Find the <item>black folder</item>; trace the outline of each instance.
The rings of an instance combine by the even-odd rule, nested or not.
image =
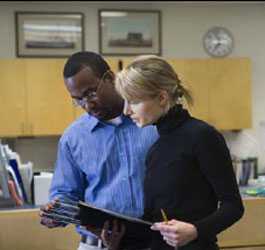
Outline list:
[[[111,231],[114,220],[116,220],[120,226],[122,223],[125,227],[125,233],[121,241],[121,249],[132,250],[137,250],[146,248],[150,246],[152,231],[150,228],[152,224],[152,222],[133,217],[127,216],[107,209],[99,208],[90,204],[86,203],[82,201],[76,202],[62,199],[58,199],[48,211],[43,212],[43,216],[45,216],[65,225],[70,223],[83,226],[91,226],[100,230],[103,229],[104,223],[109,220],[110,231]]]
[[[124,223],[124,225],[133,226],[140,228],[150,228],[150,226],[154,223],[147,221],[138,218],[127,216],[107,209],[99,208],[90,204],[80,201],[78,205],[80,209],[79,215],[81,223],[81,225],[89,225],[94,226],[99,228],[103,228],[104,222],[108,220],[109,222],[116,220],[120,222]]]
[[[151,230],[150,228],[153,223],[148,221],[143,220],[138,218],[127,216],[105,209],[99,208],[87,203],[80,201],[78,205],[80,209],[79,213],[79,217],[80,221],[83,226],[89,225],[97,228],[102,229],[105,221],[109,221],[111,227],[112,222],[115,220],[124,225],[126,229],[125,234],[122,239],[121,243],[123,247],[132,246],[136,249],[147,247],[150,241],[151,237]]]

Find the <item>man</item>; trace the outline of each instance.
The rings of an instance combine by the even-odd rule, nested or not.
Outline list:
[[[157,132],[153,126],[142,129],[138,128],[130,119],[122,114],[123,106],[123,100],[114,89],[114,76],[105,60],[98,54],[91,52],[78,52],[70,57],[64,66],[64,80],[66,87],[74,102],[87,112],[67,128],[59,141],[58,152],[55,171],[50,190],[50,202],[40,213],[42,224],[50,228],[64,225],[43,216],[43,211],[48,211],[52,202],[57,197],[66,198],[74,201],[83,200],[97,206],[115,211],[129,216],[140,217],[143,213],[143,184],[145,168],[144,163],[147,151],[157,138]],[[82,235],[78,250],[103,248],[94,234],[77,227],[77,231]]]

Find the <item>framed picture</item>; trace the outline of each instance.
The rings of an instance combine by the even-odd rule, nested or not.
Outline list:
[[[15,12],[16,38],[16,53],[17,57],[67,57],[75,52],[84,50],[84,17],[82,13],[73,13],[51,12]]]
[[[160,11],[129,10],[105,10],[101,9],[98,14],[99,26],[99,43],[100,53],[104,55],[128,55],[151,54],[161,55],[161,15]]]

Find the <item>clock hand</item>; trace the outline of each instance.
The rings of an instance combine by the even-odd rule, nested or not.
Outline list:
[[[215,45],[214,50],[215,50],[220,46],[223,44],[218,41],[219,42]]]

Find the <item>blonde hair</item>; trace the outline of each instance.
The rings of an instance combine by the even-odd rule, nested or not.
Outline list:
[[[183,87],[181,82],[178,76],[174,70],[168,62],[162,58],[157,56],[151,55],[138,56],[134,61],[133,61],[125,68],[121,71],[117,73],[115,83],[115,87],[118,93],[126,100],[141,101],[158,96],[161,90],[163,90],[167,92],[170,98],[169,102],[170,106],[174,105],[181,102],[183,96],[188,104],[193,104],[193,100],[191,94],[187,89]]]

